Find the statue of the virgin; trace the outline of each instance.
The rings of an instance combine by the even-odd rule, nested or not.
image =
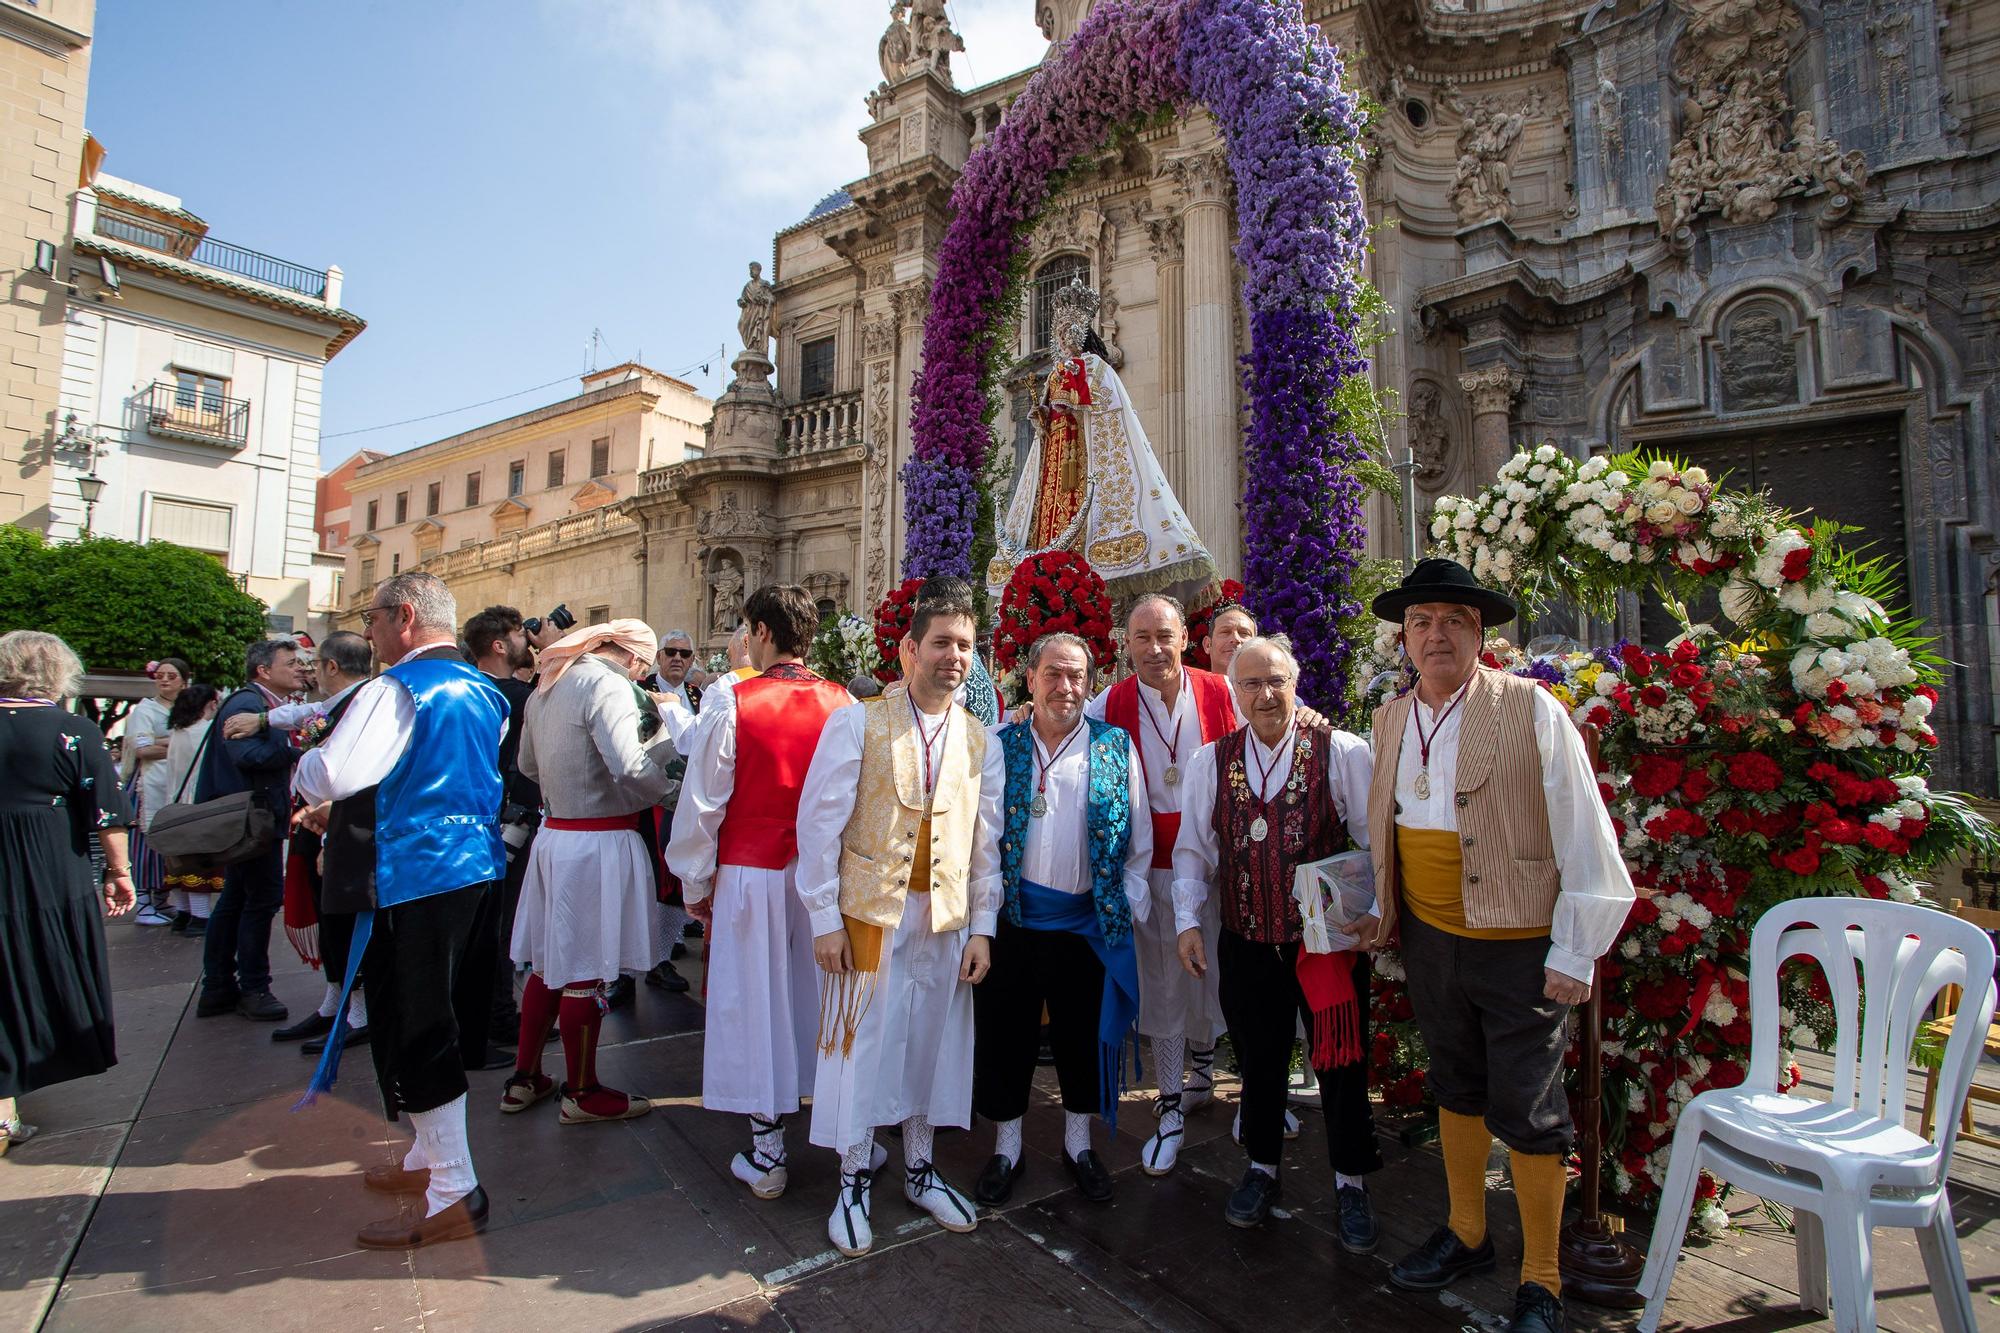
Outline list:
[[[1100,298],[1079,279],[1053,295],[1051,323],[1058,356],[1034,412],[1035,437],[998,530],[998,549],[987,571],[988,588],[997,595],[1022,559],[1055,549],[1081,554],[1105,581],[1114,601],[1186,584],[1194,592],[1214,578],[1215,564],[1164,476],[1124,387],[1092,325]]]

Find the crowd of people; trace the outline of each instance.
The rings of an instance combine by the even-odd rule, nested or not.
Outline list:
[[[1113,1197],[1095,1123],[1114,1128],[1144,1041],[1157,1094],[1140,1164],[1153,1177],[1176,1169],[1188,1115],[1215,1100],[1216,1043],[1226,1033],[1241,1082],[1235,1129],[1246,1166],[1223,1211],[1229,1225],[1258,1227],[1282,1198],[1284,1142],[1300,1133],[1285,1094],[1298,1033],[1317,1081],[1344,1249],[1367,1255],[1381,1243],[1367,1176],[1382,1166],[1367,1087],[1371,948],[1397,942],[1432,1063],[1448,1186],[1446,1223],[1390,1271],[1398,1286],[1428,1291],[1497,1262],[1485,1221],[1486,1162],[1495,1136],[1510,1149],[1524,1246],[1513,1329],[1564,1327],[1556,1254],[1570,1126],[1562,1079],[1564,1021],[1624,918],[1633,891],[1579,736],[1543,691],[1478,663],[1484,634],[1515,608],[1450,561],[1425,560],[1373,607],[1401,630],[1418,686],[1377,711],[1370,740],[1340,730],[1298,698],[1294,648],[1235,605],[1216,612],[1205,645],[1214,672],[1186,666],[1187,616],[1171,596],[1138,597],[1123,627],[1132,675],[1101,689],[1082,639],[1051,632],[1027,651],[1026,702],[1006,714],[979,661],[972,590],[956,578],[926,583],[898,651],[901,680],[867,699],[804,665],[819,615],[804,588],[769,584],[747,598],[726,672],[697,671],[692,638],[629,620],[563,629],[493,606],[465,621],[436,577],[405,573],[377,587],[361,629],[318,644],[308,682],[296,644],[274,639],[249,647],[245,686],[220,699],[174,658],[154,665],[158,693],[127,721],[123,785],[94,726],[53,705],[73,694],[80,668],[58,639],[19,631],[0,641],[0,866],[19,1001],[0,1023],[0,1118],[19,1135],[12,1097],[114,1060],[101,916],[142,901],[141,920],[205,938],[197,1015],[288,1020],[270,988],[273,919],[325,968],[325,997],[313,1013],[272,1033],[320,1056],[308,1096],[331,1086],[346,1047],[367,1044],[390,1118],[408,1113],[415,1137],[400,1163],[366,1171],[366,1186],[416,1202],[357,1238],[374,1249],[418,1246],[476,1234],[489,1216],[467,1138],[467,1070],[511,1065],[497,1110],[513,1116],[552,1099],[565,1126],[628,1119],[652,1109],[644,1094],[600,1082],[599,1029],[636,980],[678,992],[685,933],[705,935],[703,1106],[748,1121],[728,1170],[761,1200],[788,1189],[792,1118],[810,1106],[806,1140],[840,1158],[827,1235],[842,1254],[870,1250],[885,1128],[899,1132],[903,1197],[949,1231],[971,1231],[1028,1170],[1023,1125],[1038,1056],[1052,1055],[1063,1109],[1062,1162],[1084,1198]],[[291,817],[290,840],[207,878],[165,874],[144,844],[149,813],[244,790]],[[1307,928],[1314,869],[1362,853],[1374,903],[1331,942]],[[992,1155],[968,1193],[938,1170],[934,1132],[975,1122],[992,1125]],[[552,1035],[561,1042],[560,1077],[543,1067]]]

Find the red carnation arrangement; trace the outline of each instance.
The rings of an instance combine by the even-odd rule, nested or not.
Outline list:
[[[1025,653],[1037,639],[1047,634],[1061,632],[1076,634],[1089,644],[1098,676],[1108,675],[1115,663],[1110,599],[1105,583],[1089,563],[1071,551],[1051,551],[1025,559],[1016,568],[1001,596],[994,646],[994,664],[1004,692],[1012,696],[1025,671]]]
[[[885,685],[900,679],[899,644],[908,632],[912,619],[917,593],[925,580],[919,577],[911,577],[887,593],[874,612],[876,645],[881,661],[872,674]]]
[[[1189,613],[1187,646],[1183,653],[1183,664],[1205,670],[1213,670],[1210,656],[1202,646],[1211,629],[1216,616],[1226,609],[1243,608],[1247,590],[1241,582],[1227,578],[1221,584],[1213,599],[1197,610]]]

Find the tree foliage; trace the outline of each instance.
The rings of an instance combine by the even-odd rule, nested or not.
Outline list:
[[[241,680],[245,646],[266,636],[265,603],[238,588],[220,564],[201,552],[162,541],[144,545],[100,537],[53,545],[31,530],[11,526],[0,530],[0,632],[31,628],[53,633],[65,640],[91,670],[142,671],[148,662],[166,656],[181,656],[191,662],[197,679],[230,685]]]

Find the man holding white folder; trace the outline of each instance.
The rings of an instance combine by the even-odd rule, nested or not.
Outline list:
[[[1319,1079],[1332,1164],[1337,1174],[1340,1243],[1352,1253],[1372,1253],[1380,1238],[1363,1177],[1382,1166],[1367,1096],[1369,962],[1365,951],[1313,952],[1303,946],[1304,920],[1293,888],[1299,867],[1368,845],[1367,806],[1373,763],[1367,743],[1347,732],[1300,724],[1296,702],[1297,660],[1283,635],[1244,641],[1231,662],[1230,678],[1247,725],[1195,752],[1183,781],[1183,813],[1173,859],[1173,897],[1182,963],[1193,976],[1218,966],[1221,1003],[1242,1076],[1242,1141],[1250,1162],[1244,1178],[1227,1203],[1226,1220],[1242,1228],[1260,1225],[1279,1196],[1287,1078],[1296,1023],[1305,1018],[1311,1062]],[[1214,960],[1208,959],[1198,922],[1210,892],[1219,893],[1222,924]]]

